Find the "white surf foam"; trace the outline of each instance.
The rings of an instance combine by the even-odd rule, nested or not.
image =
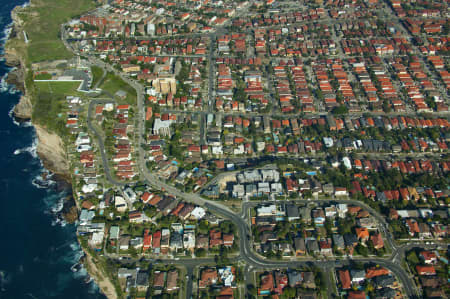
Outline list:
[[[0,86],[0,92],[8,92],[10,87],[6,81],[6,79],[8,75],[9,72],[7,73],[1,77]]]
[[[38,141],[36,136],[33,140],[32,144],[29,146],[21,149],[17,149],[14,151],[14,155],[20,155],[18,154],[28,153],[34,158],[38,158],[37,151],[37,145]]]
[[[16,120],[14,116],[14,106],[13,106],[8,113],[9,116],[13,122],[16,126],[20,126],[20,123],[17,121]]]

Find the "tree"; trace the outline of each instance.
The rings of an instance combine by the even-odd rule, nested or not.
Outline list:
[[[296,294],[296,289],[288,286],[283,289],[283,294],[281,295],[285,298],[295,298]]]
[[[195,256],[198,257],[205,257],[206,255],[206,250],[203,248],[197,248],[199,249],[195,249]]]
[[[345,105],[341,105],[337,107],[335,107],[332,111],[332,113],[335,115],[339,115],[346,114],[348,113],[348,109]]]
[[[356,249],[356,252],[361,255],[365,257],[367,257],[369,252],[368,253],[368,248],[360,244],[358,244],[355,249]]]
[[[420,262],[415,251],[413,250],[411,251],[407,254],[407,258],[408,262],[409,262],[414,265],[418,264]]]
[[[134,259],[137,255],[137,252],[136,247],[135,249],[132,245],[129,249],[130,256],[131,255]]]
[[[209,231],[209,226],[207,220],[201,220],[199,224],[198,225],[199,230],[203,233],[205,233]]]
[[[254,285],[250,284],[247,285],[247,290],[250,295],[254,297],[258,296],[257,295],[257,289]]]

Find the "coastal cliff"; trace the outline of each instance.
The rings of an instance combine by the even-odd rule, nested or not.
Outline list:
[[[31,119],[32,113],[32,107],[31,100],[27,92],[25,83],[26,69],[25,63],[21,57],[16,50],[10,47],[6,47],[4,56],[6,65],[14,68],[8,75],[6,80],[8,84],[15,85],[18,90],[23,94],[14,109],[14,116],[21,120],[27,120]]]
[[[69,166],[64,144],[60,136],[49,131],[43,126],[33,123],[36,133],[38,139],[37,152],[45,168],[54,173],[59,186],[65,186],[66,190],[71,190],[71,180]],[[31,98],[32,96],[30,91],[26,84],[26,80],[27,68],[24,55],[15,48],[13,43],[8,42],[5,47],[4,54],[5,64],[13,68],[8,74],[6,79],[7,83],[15,86],[22,94],[19,101],[14,108],[13,112],[15,118],[19,121],[25,121],[32,120],[33,107]],[[77,209],[75,200],[71,196],[66,198],[64,204],[63,215],[69,223],[77,219]],[[15,40],[16,42],[20,39],[16,32],[21,32],[22,22],[17,13],[21,8],[20,6],[14,9],[11,14],[13,21],[9,41]]]
[[[45,168],[63,177],[68,181],[70,181],[69,163],[67,159],[66,154],[65,148],[63,142],[60,137],[56,134],[48,131],[41,125],[33,124],[36,130],[37,138],[38,138],[37,151],[42,161]]]
[[[21,121],[32,120],[32,116],[33,108],[30,90],[26,83],[26,75],[28,71],[24,55],[14,47],[14,43],[8,42],[5,47],[4,56],[6,65],[14,68],[8,75],[6,83],[15,85],[18,90],[21,91],[22,95],[19,101],[14,108],[14,117]],[[38,141],[37,151],[42,161],[45,168],[49,170],[70,183],[71,181],[69,167],[69,162],[66,153],[64,144],[61,138],[56,134],[48,131],[44,126],[33,123],[36,130]],[[18,13],[22,7],[18,6],[10,13],[13,21],[9,41],[13,40],[17,42],[20,38],[17,33],[22,31],[23,22]]]
[[[8,75],[7,82],[14,85],[22,94],[21,98],[14,108],[14,117],[19,121],[31,121],[35,129],[38,141],[37,146],[37,152],[45,168],[55,174],[52,178],[58,182],[57,186],[72,193],[72,181],[70,169],[70,163],[67,155],[66,146],[60,136],[48,130],[44,124],[39,124],[33,121],[33,105],[34,101],[33,84],[32,80],[28,80],[29,70],[29,64],[27,64],[27,46],[21,39],[20,34],[23,30],[23,22],[18,15],[22,7],[18,6],[13,10],[11,14],[13,21],[12,29],[8,42],[5,47],[4,58],[8,66],[13,67],[13,69]],[[107,298],[114,299],[118,298],[113,282],[94,255],[91,254],[87,248],[82,248],[86,255],[84,262],[90,276],[92,276],[102,292]],[[63,208],[61,212],[62,216],[70,223],[77,220],[80,207],[71,193],[65,198]]]

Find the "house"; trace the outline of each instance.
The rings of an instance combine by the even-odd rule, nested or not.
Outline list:
[[[228,267],[221,268],[218,270],[218,274],[221,282],[222,282],[225,287],[231,287],[235,288],[236,287],[235,278],[235,271],[234,267],[226,266]]]
[[[144,232],[143,245],[143,252],[147,251],[148,250],[152,247],[152,233],[151,235],[149,231],[147,228]]]
[[[262,276],[261,275],[260,286],[258,293],[260,295],[267,295],[271,293],[273,291],[274,287],[274,281],[273,274],[271,273],[269,273]]]
[[[170,249],[176,251],[180,249],[183,249],[183,237],[181,233],[177,232],[173,232],[170,237],[170,246],[169,244]]]
[[[166,290],[169,292],[176,290],[179,288],[178,283],[178,272],[177,270],[173,270],[169,272],[167,276],[167,283]]]
[[[210,231],[209,236],[209,247],[211,248],[222,245],[223,244],[222,235],[221,231],[217,230],[218,229],[214,229]]]
[[[312,254],[318,254],[319,252],[319,245],[316,239],[308,239],[306,243],[306,247],[307,247],[309,253]]]
[[[130,224],[131,223],[141,223],[145,221],[144,214],[142,212],[138,211],[130,211],[128,216]]]
[[[438,288],[445,283],[445,282],[444,278],[441,278],[437,276],[421,276],[420,278],[420,282],[423,288]]]
[[[369,232],[367,228],[359,228],[359,227],[355,229],[356,234],[359,241],[360,240],[362,242],[366,242],[369,238]]]
[[[300,220],[300,213],[298,207],[295,205],[286,205],[285,209],[286,211],[288,221]]]
[[[144,292],[147,290],[149,283],[149,274],[143,271],[139,271],[138,273],[137,271],[136,282],[136,287],[139,292]]]
[[[332,238],[333,240],[334,246],[335,246],[337,250],[344,250],[345,248],[345,244],[343,236],[339,234],[333,234]]]
[[[413,219],[407,219],[406,222],[409,232],[410,235],[413,236],[417,233],[421,232],[420,231],[417,221]]]
[[[366,270],[366,278],[371,279],[375,277],[385,275],[389,275],[390,273],[388,269],[381,267],[371,267],[367,269]]]
[[[132,276],[136,277],[137,275],[137,270],[135,269],[119,268],[118,273],[118,278],[126,278]]]
[[[365,299],[367,298],[365,292],[363,291],[349,291],[347,298],[348,299]]]
[[[426,223],[420,223],[418,224],[419,228],[419,237],[422,238],[431,238],[432,236],[430,228],[428,224]]]
[[[231,247],[233,245],[234,241],[234,235],[232,234],[223,234],[223,245],[226,246]]]
[[[196,248],[198,248],[207,249],[209,246],[209,239],[207,235],[198,235],[196,239]]]
[[[130,239],[130,241],[129,245],[134,248],[137,249],[141,249],[143,246],[143,238],[141,237],[137,237]]]
[[[442,289],[438,288],[439,289],[426,288],[425,290],[425,294],[426,298],[446,298],[446,294],[445,293]]]
[[[164,288],[165,280],[165,274],[167,273],[159,271],[155,271],[154,273],[153,284],[153,288],[157,290],[161,290]]]
[[[335,196],[348,196],[348,193],[346,188],[342,187],[336,187],[334,193]]]
[[[344,240],[346,248],[353,248],[357,245],[358,241],[356,235],[348,233],[344,235]]]
[[[311,209],[307,207],[301,207],[299,210],[299,218],[304,222],[308,224],[311,223]]]
[[[214,285],[218,282],[218,275],[216,269],[210,268],[206,268],[201,271],[201,274],[199,282],[199,288],[205,288],[209,286]]]
[[[305,288],[309,288],[313,289],[316,288],[315,279],[314,273],[312,272],[302,272],[303,283],[303,287]]]
[[[375,229],[377,228],[377,224],[376,220],[372,217],[367,217],[363,218],[358,218],[357,220],[357,224],[362,227],[371,230],[371,229]]]
[[[312,211],[312,217],[314,220],[315,225],[319,226],[323,226],[323,225],[325,222],[325,214],[323,210],[319,208]]]
[[[324,184],[322,188],[323,188],[323,193],[328,194],[332,194],[334,190],[333,184],[329,183],[328,184]]]
[[[366,279],[366,274],[364,270],[359,270],[353,269],[349,272],[351,273],[352,283],[360,284],[362,282]]]
[[[118,240],[120,231],[120,227],[118,226],[111,226],[109,233],[109,236],[110,240]]]
[[[319,241],[320,253],[325,256],[330,256],[333,254],[332,249],[332,243],[331,238],[329,238]]]
[[[301,284],[303,280],[302,273],[297,271],[290,271],[286,274],[288,275],[289,286],[294,288],[295,287]]]
[[[280,295],[283,293],[283,289],[288,285],[288,276],[284,273],[280,271],[275,271],[274,273],[275,279],[275,283],[274,292],[279,295]]]
[[[416,270],[419,276],[420,275],[429,276],[436,275],[436,271],[434,267],[435,266],[429,265],[424,266],[418,265],[416,266]]]
[[[130,237],[128,236],[121,236],[119,239],[119,249],[122,250],[127,250],[129,249]]]
[[[384,247],[384,243],[382,237],[383,236],[379,233],[376,233],[370,237],[372,243],[375,249],[380,249]]]
[[[420,252],[419,256],[424,263],[427,264],[433,264],[437,262],[437,256],[435,252],[429,251],[424,251]]]
[[[351,288],[351,282],[350,274],[348,270],[339,270],[338,273],[339,280],[341,284],[341,288],[345,290]]]
[[[380,275],[382,276],[377,276],[372,279],[373,282],[376,288],[389,287],[397,287],[398,285],[398,284],[395,278],[391,275]]]
[[[154,233],[152,237],[152,243],[153,251],[155,254],[159,254],[160,253],[161,245],[161,231],[158,231]]]
[[[297,256],[306,254],[306,247],[304,238],[299,237],[295,237],[294,240],[294,244],[295,252]]]

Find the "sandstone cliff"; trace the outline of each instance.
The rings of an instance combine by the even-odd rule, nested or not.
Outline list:
[[[12,30],[9,39],[15,42],[7,42],[4,56],[7,65],[15,68],[8,74],[7,82],[16,86],[22,93],[20,100],[14,108],[14,116],[20,119],[27,120],[32,118],[33,109],[29,87],[25,85],[25,80],[27,72],[27,66],[25,58],[15,46],[20,39],[17,33],[22,31],[23,23],[18,13],[23,7],[18,6],[12,11],[11,15],[13,22]],[[66,154],[64,143],[58,135],[47,131],[45,127],[33,123],[36,130],[38,141],[37,151],[45,167],[49,170],[61,176],[70,183],[70,178],[69,165]]]
[[[60,136],[50,132],[43,126],[33,123],[38,139],[37,152],[45,168],[56,174],[65,181],[70,184],[72,182],[69,164],[65,146]],[[33,109],[32,95],[30,92],[30,86],[26,86],[25,81],[27,73],[27,65],[24,57],[10,44],[6,44],[4,59],[5,58],[7,65],[15,68],[8,77],[8,83],[16,85],[17,89],[22,92],[22,96],[14,109],[14,117],[25,120],[32,119]],[[89,273],[93,277],[103,293],[110,299],[114,299],[118,298],[114,285],[111,280],[94,258],[84,247],[83,249],[86,253],[87,258],[85,262]],[[77,206],[78,202],[72,196],[68,196],[65,200],[62,214],[68,222],[75,221],[78,217],[79,206]],[[21,31],[22,21],[17,13],[21,7],[16,7],[11,14],[14,22],[10,39],[18,39],[17,33]]]
[[[55,173],[60,175],[70,181],[70,177],[69,164],[67,158],[64,144],[60,137],[56,134],[48,132],[45,128],[39,125],[34,124],[36,131],[38,139],[37,151],[46,169],[48,169]]]

